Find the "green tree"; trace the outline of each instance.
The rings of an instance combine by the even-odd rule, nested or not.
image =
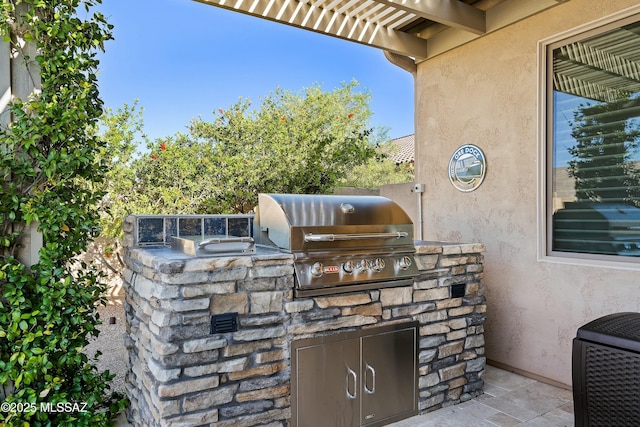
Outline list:
[[[102,230],[111,234],[122,226],[122,217],[128,213],[124,207],[135,203],[137,199],[128,191],[134,186],[136,179],[132,166],[139,155],[137,151],[142,141],[149,141],[144,133],[143,110],[139,107],[136,99],[131,107],[127,104],[115,111],[108,107],[101,118],[102,132],[100,137],[104,145],[100,151],[99,157],[107,166],[103,190],[106,195],[102,201],[101,212],[103,219],[101,224]]]
[[[326,93],[317,84],[298,93],[277,89],[264,98],[259,109],[252,109],[250,100],[241,99],[229,108],[216,110],[212,123],[199,118],[192,121],[187,134],[180,133],[148,143],[144,150],[138,144],[138,152],[145,151],[136,159],[129,155],[129,145],[118,146],[128,129],[142,130],[135,107],[107,113],[103,121],[104,137],[113,152],[125,152],[128,162],[113,161],[112,165],[126,165],[128,170],[111,176],[124,182],[109,184],[107,202],[118,216],[134,213],[247,213],[256,206],[258,192],[305,193],[330,192],[357,166],[375,155],[374,147],[370,142],[372,131],[367,125],[372,114],[368,106],[370,94],[356,90],[359,84],[352,82]]]
[[[575,145],[568,150],[573,157],[569,162],[569,175],[575,179],[576,201],[591,201],[605,203],[627,203],[632,204],[640,198],[640,175],[633,161],[633,157],[639,146],[640,128],[637,122],[638,108],[640,108],[640,99],[624,99],[616,101],[582,105],[575,111],[571,135],[576,141]]]
[[[111,425],[110,417],[125,405],[124,398],[109,393],[109,381],[113,376],[108,372],[98,373],[95,363],[81,351],[91,337],[97,336],[99,319],[96,307],[105,289],[99,272],[82,263],[76,270],[72,266],[97,232],[98,206],[103,194],[97,190],[107,169],[97,160],[102,144],[92,131],[102,111],[95,74],[97,67],[96,50],[104,50],[104,42],[111,38],[111,27],[100,13],[87,13],[99,0],[20,1],[4,0],[0,5],[0,33],[27,69],[41,78],[41,90],[26,99],[14,99],[9,107],[12,120],[10,125],[0,129],[0,169],[3,177],[0,197],[0,401],[22,405],[29,410],[0,413],[0,424],[8,426],[74,425],[81,426]],[[39,262],[28,267],[16,258],[25,227],[36,223],[45,243],[39,254]],[[87,403],[86,412],[51,413],[39,410],[39,402],[56,403]],[[31,57],[23,47],[25,43],[34,45],[36,54]],[[77,10],[83,8],[88,18],[79,19]]]
[[[365,162],[374,155],[374,147],[370,142],[373,132],[368,125],[372,113],[368,106],[370,94],[357,91],[358,83],[353,81],[330,92],[324,92],[318,84],[295,93],[278,88],[262,101],[260,110],[250,110],[251,103],[247,100],[241,100],[227,110],[219,110],[213,122],[206,122],[201,119],[192,121],[190,129],[190,138],[203,147],[210,173],[214,180],[206,206],[216,212],[229,212],[246,213],[256,205],[258,192],[303,193],[322,193],[332,191],[344,177],[357,166]]]
[[[410,182],[414,180],[414,172],[413,163],[408,163],[396,164],[389,156],[398,152],[399,148],[393,141],[389,141],[375,147],[375,156],[371,158],[365,163],[357,166],[344,178],[340,181],[340,185],[346,187],[371,188],[378,188],[382,185],[387,184],[396,184]]]
[[[106,108],[96,129],[103,144],[97,157],[107,168],[104,180],[101,184],[100,188],[105,195],[100,203],[100,220],[101,238],[96,240],[89,246],[86,258],[92,261],[97,267],[106,267],[106,273],[120,275],[124,264],[120,254],[121,244],[119,239],[122,229],[122,219],[132,212],[144,213],[148,204],[140,201],[135,192],[131,191],[136,183],[135,169],[132,167],[140,155],[138,149],[144,143],[148,143],[148,139],[144,133],[143,110],[136,99],[132,105],[125,104],[116,110]]]

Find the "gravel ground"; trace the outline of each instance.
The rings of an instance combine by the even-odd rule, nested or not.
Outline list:
[[[90,357],[94,355],[96,351],[102,352],[97,365],[99,371],[109,370],[111,373],[116,375],[111,384],[112,391],[120,391],[125,393],[124,381],[126,372],[128,368],[128,355],[124,345],[125,321],[125,315],[123,305],[124,294],[121,284],[117,284],[110,287],[108,295],[108,300],[107,305],[98,309],[102,323],[98,328],[101,331],[98,337],[85,348],[86,354]],[[122,412],[115,422],[115,427],[124,427],[130,425]]]
[[[121,285],[111,286],[109,293],[107,305],[98,309],[102,323],[98,328],[100,332],[99,336],[85,348],[87,354],[90,356],[94,355],[96,351],[102,352],[97,365],[100,371],[108,370],[117,376],[111,381],[113,391],[120,391],[125,392],[124,383],[124,378],[127,368],[127,361],[128,357],[127,352],[124,346],[125,316],[123,305],[123,291]]]

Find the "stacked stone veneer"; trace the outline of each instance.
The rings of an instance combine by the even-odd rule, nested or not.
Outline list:
[[[477,244],[445,244],[420,242],[416,259],[422,274],[411,286],[299,299],[293,299],[293,257],[286,254],[276,254],[213,258],[174,258],[168,250],[127,248],[125,277],[127,330],[126,339],[130,365],[126,386],[131,403],[127,417],[135,426],[241,426],[262,425],[277,426],[290,424],[290,342],[295,339],[413,320],[419,321],[419,410],[423,412],[466,400],[482,392],[481,376],[485,366],[483,324],[485,317],[485,301],[482,280],[484,246]],[[211,314],[239,312],[238,332],[210,335]],[[451,298],[450,287],[455,284],[465,284],[465,297]]]

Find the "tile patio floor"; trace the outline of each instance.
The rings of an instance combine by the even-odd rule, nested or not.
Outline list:
[[[389,425],[393,427],[500,427],[525,426],[546,427],[574,427],[573,403],[571,391],[555,387],[488,365],[482,378],[485,382],[484,394],[469,401],[403,420]]]

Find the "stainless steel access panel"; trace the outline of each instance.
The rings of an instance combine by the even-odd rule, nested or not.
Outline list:
[[[417,414],[417,398],[418,394],[417,373],[417,322],[408,322],[321,337],[292,341],[292,371],[291,375],[292,399],[292,423],[293,427],[358,426],[381,426]]]

